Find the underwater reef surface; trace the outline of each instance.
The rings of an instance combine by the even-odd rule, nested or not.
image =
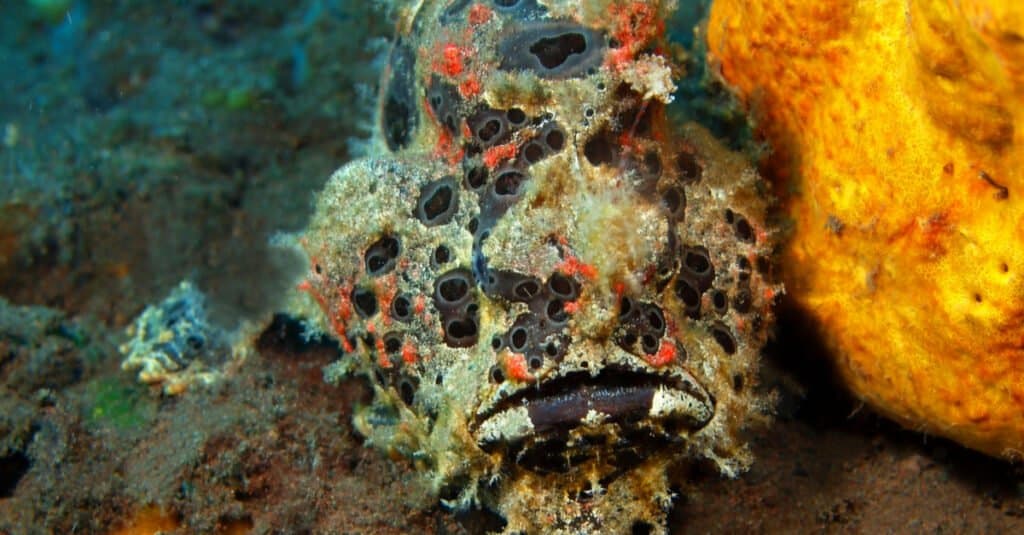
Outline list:
[[[374,87],[386,57],[393,19],[363,2],[321,0],[295,3],[192,1],[170,3],[78,2],[6,2],[0,5],[0,129],[0,533],[481,533],[501,527],[495,517],[477,509],[454,514],[421,494],[416,466],[366,447],[352,417],[374,398],[371,384],[358,377],[327,385],[322,370],[343,353],[336,340],[312,336],[299,320],[276,313],[302,259],[269,244],[274,233],[302,229],[313,212],[313,197],[334,171],[358,155],[373,118]],[[773,423],[743,433],[755,461],[738,479],[725,479],[710,464],[680,468],[672,477],[685,483],[671,503],[666,522],[669,533],[913,532],[1011,533],[1023,530],[1024,492],[1015,469],[946,441],[902,430],[848,398],[820,365],[822,355],[783,302],[777,339],[766,347],[758,383],[777,400]],[[683,60],[688,71],[674,102],[718,134],[742,130],[742,117],[715,84],[701,78],[700,54],[691,49]],[[183,392],[137,381],[147,362],[161,363],[148,378],[199,362],[225,372],[206,386],[201,379]],[[692,20],[673,20],[665,30],[672,39],[701,46]],[[682,2],[680,13],[701,18],[703,3]],[[244,359],[227,354],[245,341]],[[123,371],[124,360],[143,366]]]
[[[764,164],[778,185],[792,229],[779,261],[789,295],[821,332],[838,373],[859,398],[912,429],[949,437],[989,454],[1018,461],[1024,459],[1024,43],[1024,6],[1020,2],[923,0],[799,2],[722,0],[714,3],[708,27],[709,52],[725,80],[736,88],[773,150]]]

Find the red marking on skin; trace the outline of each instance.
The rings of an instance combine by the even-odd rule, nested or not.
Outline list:
[[[563,310],[570,314],[574,314],[579,310],[580,306],[578,301],[570,301],[563,304]]]
[[[491,10],[482,4],[476,3],[470,9],[468,19],[470,24],[476,26],[485,23],[490,20],[493,13]]]
[[[621,68],[634,59],[635,55],[644,48],[647,43],[664,33],[665,27],[664,22],[658,15],[656,7],[644,1],[632,1],[625,5],[614,5],[609,8],[609,14],[613,20],[613,36],[620,44],[619,48],[612,49],[608,55],[610,64],[617,68]]]
[[[329,302],[325,296],[307,280],[297,286],[300,291],[305,291],[311,295],[317,303],[324,315],[329,319],[332,329],[338,337],[344,350],[349,353],[353,352],[354,348],[346,336],[346,323],[351,314],[351,306],[345,286],[338,289],[339,300],[333,303]]]
[[[462,62],[462,50],[456,45],[452,43],[448,43],[443,46],[441,54],[441,61],[434,66],[436,71],[449,77],[455,77],[459,75],[463,72],[464,66]]]
[[[594,266],[581,262],[576,256],[569,256],[555,267],[559,271],[568,276],[579,274],[585,278],[592,280],[597,277],[597,270]]]
[[[677,350],[674,343],[667,340],[661,344],[659,351],[655,354],[649,354],[645,356],[645,360],[651,365],[655,367],[662,367],[674,361],[676,357]]]
[[[460,95],[467,99],[478,95],[481,91],[480,83],[474,74],[470,73],[466,77],[459,85],[458,88]]]
[[[346,322],[352,317],[353,307],[351,301],[351,286],[347,284],[339,288],[338,291],[339,299],[337,303],[336,310],[339,318]]]
[[[523,382],[533,381],[533,376],[528,372],[524,354],[510,353],[505,356],[505,360],[506,375],[516,381]]]
[[[382,349],[384,343],[378,340],[378,346],[377,359],[379,367],[385,369],[391,369],[394,365]]]
[[[453,139],[451,133],[442,126],[434,151],[434,156],[440,156],[445,155],[450,153],[453,146]]]
[[[472,136],[472,132],[469,127],[468,123],[464,120],[463,120],[461,124],[461,130],[463,137],[468,139]]]
[[[382,337],[376,336],[374,342],[378,360],[378,365],[382,368],[388,369],[394,366],[388,357],[383,339]],[[366,331],[371,334],[376,332],[376,327],[373,322],[369,322],[366,327]]]
[[[460,147],[457,151],[449,155],[448,163],[453,166],[459,163],[464,159],[465,149]]]
[[[425,110],[426,113],[431,121],[437,124],[440,124],[431,106],[427,97],[423,97],[422,102],[421,109]]]
[[[402,349],[402,353],[401,354],[403,362],[410,365],[416,363],[418,356],[414,346],[410,343],[406,342]]]
[[[425,309],[425,299],[423,295],[419,295],[415,298],[414,309],[415,314],[422,314]]]
[[[379,295],[381,315],[384,326],[388,326],[393,322],[390,314],[391,304],[397,294],[397,275],[393,273],[377,283],[377,294]]]
[[[773,300],[776,295],[775,289],[768,287],[764,289],[763,294],[765,301],[769,302]]]
[[[502,161],[510,159],[516,156],[517,149],[515,145],[511,143],[501,145],[489,148],[484,152],[483,161],[487,167],[491,170],[495,169]]]
[[[621,133],[617,140],[619,145],[625,149],[628,149],[632,152],[636,152],[637,145],[633,136],[632,131],[629,131]]]
[[[622,296],[624,295],[625,289],[625,283],[621,281],[614,283],[613,290],[617,298],[617,301],[621,301]]]

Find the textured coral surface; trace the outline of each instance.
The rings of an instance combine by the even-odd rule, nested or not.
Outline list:
[[[720,0],[714,3],[708,28],[709,51],[726,81],[737,90],[775,150],[768,162],[784,196],[794,229],[782,259],[788,292],[817,322],[833,352],[835,366],[856,394],[908,426],[950,437],[991,454],[1019,458],[1024,448],[1024,130],[1024,14],[1018,1],[887,0],[875,2],[835,0],[825,2]]]

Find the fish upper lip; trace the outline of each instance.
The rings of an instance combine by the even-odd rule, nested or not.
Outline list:
[[[581,417],[592,411],[603,414],[611,421],[634,422],[649,417],[656,396],[667,392],[674,396],[691,397],[708,408],[711,415],[714,411],[714,401],[704,388],[685,371],[678,376],[617,367],[606,367],[596,375],[584,371],[572,372],[523,389],[499,401],[474,419],[472,430],[475,435],[489,421],[509,411],[525,409],[532,427],[528,434],[536,436],[573,428],[582,423]],[[709,417],[686,423],[690,429],[699,429],[710,421]],[[478,437],[481,442],[508,442],[509,436]],[[669,411],[660,416],[669,418],[676,416]],[[521,436],[513,442],[526,437]]]

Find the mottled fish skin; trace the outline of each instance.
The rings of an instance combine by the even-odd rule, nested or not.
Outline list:
[[[366,375],[374,385],[374,402],[357,413],[354,424],[372,446],[412,459],[430,493],[452,508],[486,507],[502,515],[509,533],[620,533],[640,522],[662,532],[671,499],[667,468],[690,459],[709,459],[731,476],[746,468],[750,456],[737,433],[765,410],[754,390],[756,360],[771,323],[771,304],[782,289],[767,278],[772,230],[765,227],[765,186],[741,156],[727,152],[700,127],[671,125],[664,112],[674,89],[662,31],[671,1],[441,0],[417,2],[400,11],[398,30],[381,87],[375,150],[337,171],[318,198],[317,210],[302,240],[311,268],[303,285],[321,328],[339,337],[347,355],[328,372],[353,371]]]

